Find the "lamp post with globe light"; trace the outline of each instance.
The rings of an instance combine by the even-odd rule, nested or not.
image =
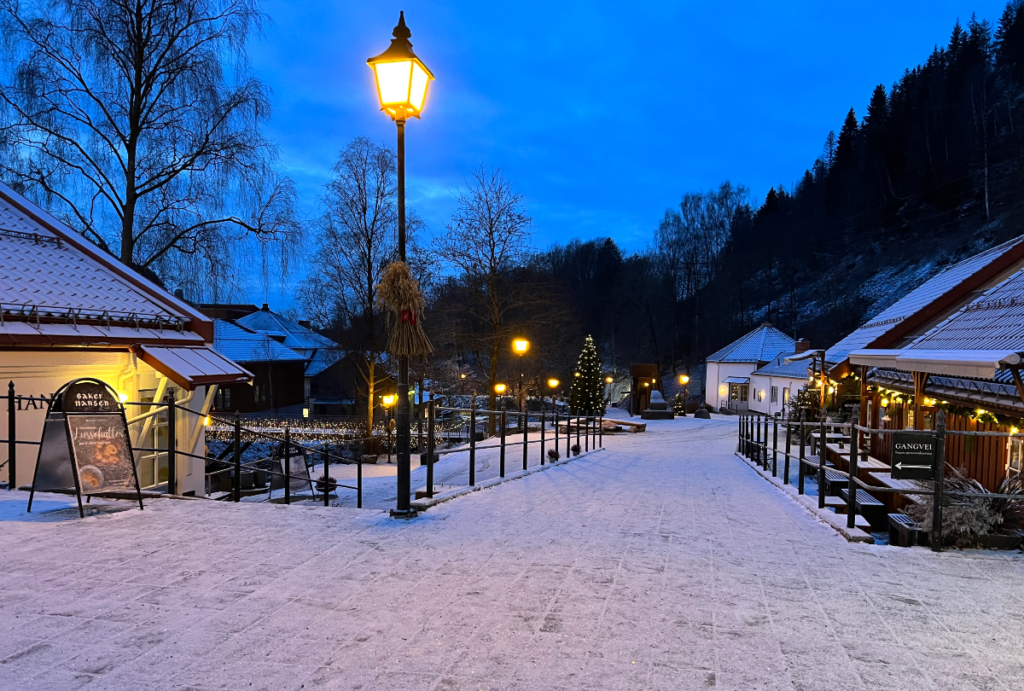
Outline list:
[[[379,55],[366,60],[374,73],[381,109],[393,119],[397,128],[397,193],[398,215],[398,252],[400,261],[406,262],[405,156],[405,124],[408,117],[419,118],[423,108],[428,84],[434,78],[431,72],[415,54],[410,41],[411,33],[405,23],[403,11],[400,16],[389,48]],[[394,517],[413,517],[417,512],[411,508],[410,424],[409,381],[409,356],[400,356],[398,360],[397,407],[396,415],[397,435],[397,495],[396,508],[391,512]]]
[[[530,341],[524,338],[515,338],[512,343],[513,352],[519,356],[518,398],[519,412],[521,413],[525,412],[525,397],[523,396],[524,386],[523,361],[523,357],[530,348]]]

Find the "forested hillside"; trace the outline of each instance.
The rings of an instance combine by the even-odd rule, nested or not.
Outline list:
[[[711,191],[687,193],[664,215],[648,251],[625,257],[611,240],[574,241],[539,254],[506,279],[509,285],[527,286],[532,305],[517,320],[514,305],[506,322],[508,331],[523,331],[546,343],[546,362],[534,362],[539,371],[571,367],[583,335],[594,334],[604,358],[621,368],[632,362],[658,362],[664,373],[695,367],[705,356],[766,319],[795,336],[809,337],[813,345],[826,347],[951,262],[1020,233],[1024,211],[1024,13],[1020,0],[1009,4],[995,26],[975,17],[952,28],[948,41],[891,86],[878,84],[862,108],[852,107],[839,128],[825,136],[822,152],[795,185],[780,185],[758,200],[743,186],[728,182]],[[452,327],[467,312],[461,308],[455,279],[437,294],[444,327]]]

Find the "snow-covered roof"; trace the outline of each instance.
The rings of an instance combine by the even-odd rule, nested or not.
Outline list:
[[[757,328],[706,358],[707,362],[732,363],[754,363],[771,361],[783,352],[792,352],[795,340],[781,331],[766,323]]]
[[[317,350],[306,366],[305,376],[310,377],[318,375],[339,361],[344,357],[345,353],[339,349],[329,349],[326,348]]]
[[[225,320],[217,319],[214,323],[214,349],[226,357],[241,363],[272,362],[293,362],[306,360],[302,355],[283,345],[267,335]]]
[[[796,355],[796,353],[783,353],[766,365],[753,372],[754,375],[792,378],[795,379],[806,379],[808,375],[810,360],[803,360],[786,363],[786,358]]]
[[[47,345],[134,344],[202,345],[212,334],[212,325],[209,319],[87,241],[49,214],[7,186],[0,183],[0,343],[7,345],[43,344]]]
[[[826,354],[826,361],[835,364],[843,362],[852,351],[870,348],[892,348],[901,345],[898,341],[910,335],[906,322],[913,317],[919,317],[916,322],[926,322],[928,317],[940,317],[941,313],[927,313],[941,309],[935,303],[947,302],[946,309],[955,308],[956,303],[947,304],[959,295],[966,299],[970,297],[970,291],[978,289],[979,275],[992,272],[993,265],[1004,262],[1009,250],[1023,246],[1024,236],[1019,237],[973,256],[958,263],[930,279],[831,347]]]
[[[249,329],[265,333],[279,338],[283,337],[283,345],[293,349],[309,350],[323,348],[339,348],[338,344],[331,340],[301,325],[267,309],[263,309],[236,320],[236,323]],[[307,357],[311,357],[313,353],[307,353]]]
[[[912,342],[905,350],[1001,350],[1024,351],[1024,270],[1021,270],[987,291],[941,323]]]

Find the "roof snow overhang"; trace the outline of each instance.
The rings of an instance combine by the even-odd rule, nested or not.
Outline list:
[[[138,352],[145,363],[185,389],[193,390],[199,386],[218,384],[243,383],[252,380],[253,376],[250,372],[208,347],[164,347],[143,345],[139,347]]]
[[[989,379],[993,378],[997,370],[1015,367],[1021,364],[1024,354],[1010,350],[961,350],[865,349],[850,352],[849,357],[850,364],[943,375]]]

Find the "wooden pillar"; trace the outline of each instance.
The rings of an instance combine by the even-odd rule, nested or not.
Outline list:
[[[868,426],[867,419],[867,396],[868,398],[866,376],[867,367],[863,365],[859,366],[860,390],[860,400],[859,407],[858,424],[863,427]],[[861,448],[866,448],[870,442],[869,434],[860,434]],[[872,404],[872,410],[876,406]]]
[[[921,403],[924,396],[926,386],[929,375],[923,372],[912,372],[914,387],[914,430],[920,430],[923,428],[921,412]]]

